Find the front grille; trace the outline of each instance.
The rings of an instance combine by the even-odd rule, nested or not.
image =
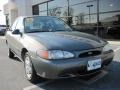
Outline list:
[[[101,51],[89,51],[82,53],[78,56],[81,58],[94,56],[97,56],[101,54]]]

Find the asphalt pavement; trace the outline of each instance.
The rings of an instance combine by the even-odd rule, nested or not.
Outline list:
[[[0,36],[0,90],[120,90],[120,44],[117,44],[111,43],[111,46],[110,46],[115,52],[115,56],[113,61],[109,66],[107,69],[108,72],[109,73],[100,79],[90,84],[87,84],[83,82],[82,81],[80,78],[71,78],[67,79],[53,80],[45,80],[41,79],[37,81],[39,82],[33,84],[26,80],[24,70],[24,66],[22,62],[18,59],[17,58],[13,59],[9,59],[8,56],[8,49],[5,43],[5,38]]]

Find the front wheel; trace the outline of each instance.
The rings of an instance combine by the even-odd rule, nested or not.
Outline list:
[[[29,81],[34,82],[38,81],[37,80],[37,76],[38,77],[34,68],[32,62],[28,53],[26,53],[24,59],[24,64],[26,77]]]

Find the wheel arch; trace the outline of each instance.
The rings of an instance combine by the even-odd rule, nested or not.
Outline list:
[[[21,55],[22,60],[24,61],[24,57],[25,53],[29,52],[28,51],[26,48],[22,48]]]

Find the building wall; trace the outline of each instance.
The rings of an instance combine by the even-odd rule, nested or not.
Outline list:
[[[32,15],[32,0],[16,0],[16,4],[18,9],[18,16],[21,16]]]
[[[8,14],[9,10],[8,3],[4,5],[4,14]]]
[[[5,5],[4,6],[4,14],[8,14],[9,21],[9,25],[12,25],[15,19],[20,16],[26,16],[30,15],[28,16],[32,15],[32,0],[9,0],[7,4]]]
[[[18,10],[16,9],[12,9],[9,14],[9,21],[11,22],[11,26],[12,24],[18,16]]]
[[[51,1],[49,0],[32,0],[32,5],[36,5],[36,4],[48,1]]]

